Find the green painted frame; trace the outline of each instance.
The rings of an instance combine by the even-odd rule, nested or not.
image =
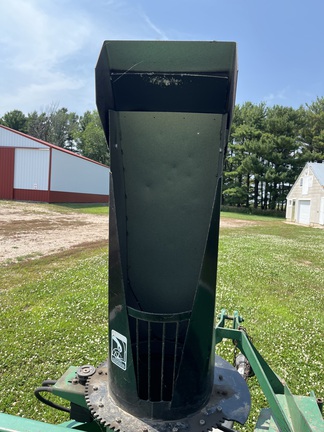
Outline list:
[[[294,396],[289,389],[286,383],[277,376],[253,344],[241,326],[243,319],[236,310],[232,316],[229,316],[224,308],[219,317],[219,321],[215,329],[215,339],[216,345],[224,339],[229,339],[234,341],[236,346],[244,355],[247,359],[269,404],[271,411],[271,416],[278,427],[272,431],[289,432],[319,432],[324,430],[324,422],[315,396],[312,392],[310,396]],[[228,321],[232,322],[232,328],[226,326]]]

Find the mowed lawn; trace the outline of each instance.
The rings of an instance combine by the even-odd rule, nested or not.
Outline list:
[[[67,416],[38,402],[32,392],[46,379],[57,379],[70,365],[99,364],[107,358],[107,277],[107,248],[92,249],[72,252],[14,265],[0,267],[0,338],[0,411],[48,422],[56,423],[66,420]],[[224,307],[231,313],[236,309],[245,318],[244,324],[254,343],[276,373],[285,380],[295,394],[306,394],[313,389],[318,396],[323,396],[324,369],[323,365],[324,347],[323,339],[324,317],[324,230],[287,224],[281,220],[244,216],[244,219],[256,223],[236,228],[222,228],[220,236],[216,314]],[[253,399],[253,407],[249,422],[239,430],[252,431],[258,412],[266,403],[254,377],[249,382]],[[217,351],[229,361],[233,361],[233,343],[227,342],[218,347]],[[224,213],[222,217],[234,216]]]
[[[288,385],[294,394],[306,395],[313,389],[318,397],[323,397],[324,373],[324,229],[319,229],[288,224],[282,220],[253,216],[243,218],[258,224],[234,229],[228,228],[221,230],[219,249],[217,300],[216,310],[226,308],[230,313],[234,310],[238,310],[245,320],[243,324],[254,343],[270,366]],[[253,401],[253,405],[248,424],[239,430],[252,431],[260,408],[268,406],[254,376],[249,382]],[[233,359],[233,342],[225,344],[217,350],[231,363]]]

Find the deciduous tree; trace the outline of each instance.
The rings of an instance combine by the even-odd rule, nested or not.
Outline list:
[[[27,118],[23,112],[19,110],[15,110],[8,112],[0,119],[0,123],[10,128],[20,132],[27,133]]]

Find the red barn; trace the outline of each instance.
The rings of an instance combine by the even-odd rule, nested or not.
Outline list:
[[[67,202],[89,203],[93,202],[100,203],[107,203],[109,199],[109,167],[67,150],[30,136],[0,125],[0,199],[11,200],[37,201],[50,203]]]

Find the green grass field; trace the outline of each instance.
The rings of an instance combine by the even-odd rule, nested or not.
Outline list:
[[[324,369],[324,332],[324,230],[287,224],[282,220],[251,216],[250,220],[259,224],[240,228],[221,230],[219,249],[217,300],[216,310],[226,308],[230,312],[237,309],[245,320],[244,324],[254,343],[274,371],[286,381],[293,393],[305,395],[312,389],[319,396],[323,397]],[[252,431],[259,409],[267,405],[254,377],[249,382],[253,398],[253,406],[249,422],[242,430]],[[231,362],[233,358],[233,344],[228,342],[218,352]]]
[[[64,213],[66,212],[70,212],[72,211],[80,213],[97,214],[108,214],[109,210],[109,208],[108,204],[102,204],[92,203],[88,204],[70,203],[65,203],[60,204],[45,204],[45,206],[52,210]]]
[[[66,415],[47,407],[36,400],[32,392],[46,379],[57,379],[71,365],[100,364],[107,356],[107,248],[81,250],[77,249],[73,252],[0,267],[0,332],[1,336],[0,353],[0,411],[57,424],[67,419]],[[236,309],[245,319],[244,324],[254,343],[276,373],[285,380],[294,394],[304,394],[313,389],[318,396],[323,396],[324,369],[323,364],[324,346],[323,339],[324,317],[324,230],[286,224],[282,220],[235,214],[236,219],[253,220],[256,224],[234,228],[222,228],[220,238],[216,311],[226,308],[229,313]],[[239,430],[252,431],[259,409],[267,405],[254,377],[249,382],[253,399],[253,407],[249,422]],[[217,347],[217,351],[229,361],[233,360],[233,343],[226,342]],[[69,207],[67,211],[82,211]]]

